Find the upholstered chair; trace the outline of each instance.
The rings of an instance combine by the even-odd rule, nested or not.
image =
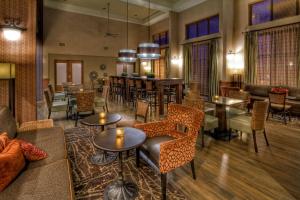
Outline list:
[[[64,92],[55,92],[53,87],[52,84],[48,84],[48,88],[50,92],[51,96],[51,99],[54,101],[58,101],[56,100],[60,101],[64,101],[66,98],[66,93]]]
[[[109,86],[103,86],[102,96],[100,97],[95,97],[94,101],[95,103],[95,108],[96,112],[100,112],[98,110],[98,108],[103,108],[104,111],[109,112],[107,103],[108,103],[109,91],[109,89],[110,91]]]
[[[290,108],[291,110],[291,105],[287,105],[286,102],[286,92],[270,92],[269,95],[269,100],[270,104],[269,108],[268,117],[266,118],[269,118],[269,114],[271,113],[273,118],[273,114],[274,114],[278,113],[283,115],[284,123],[287,124],[287,113],[289,116],[289,121],[291,121],[291,115]]]
[[[50,119],[52,112],[66,112],[66,118],[68,118],[68,101],[53,101],[51,94],[49,90],[45,90],[44,93],[46,102],[48,109],[48,119]]]
[[[117,123],[117,127],[132,127],[137,124],[146,123],[147,121],[148,112],[149,108],[149,102],[142,100],[137,100],[136,107],[135,120],[123,120]],[[144,121],[140,121],[139,118],[142,118],[143,120]]]
[[[93,91],[82,91],[84,92],[79,92],[75,93],[76,99],[77,99],[76,112],[76,120],[75,125],[76,127],[78,122],[79,116],[86,116],[91,115],[95,113],[94,108],[94,104],[95,92]]]
[[[204,121],[202,124],[201,129],[202,143],[202,147],[206,146],[205,145],[204,140],[204,133],[210,131],[208,132],[214,131],[217,127],[218,129],[218,118],[212,115],[206,114],[206,110],[204,102],[202,98],[194,98],[190,96],[184,99],[183,104],[190,107],[199,109],[205,113]],[[210,109],[207,110],[210,112]]]
[[[143,130],[147,136],[146,142],[141,146],[143,147],[137,149],[136,163],[139,167],[139,156],[141,151],[157,166],[161,174],[162,195],[162,199],[166,199],[167,173],[190,162],[194,180],[196,176],[194,168],[194,160],[196,148],[195,149],[198,132],[202,124],[204,118],[204,114],[201,110],[182,105],[174,104],[170,104],[168,108],[168,114],[165,120],[161,121],[135,125],[135,127]],[[185,126],[185,132],[178,131],[177,126]]]
[[[246,133],[251,134],[253,135],[254,147],[256,152],[258,152],[257,144],[256,139],[256,134],[259,133],[263,133],[265,138],[266,144],[269,145],[266,133],[265,126],[267,115],[269,104],[267,101],[255,101],[254,104],[252,112],[252,116],[244,115],[238,116],[231,119],[229,119],[229,133],[230,131],[229,138],[229,142],[231,138],[232,129],[233,130],[241,131],[241,133]]]

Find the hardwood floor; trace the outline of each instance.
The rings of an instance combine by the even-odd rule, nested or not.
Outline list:
[[[206,148],[202,148],[198,144],[195,162],[197,180],[193,181],[191,171],[189,165],[168,174],[168,181],[180,186],[188,198],[197,200],[202,199],[255,199],[259,200],[268,199],[276,199],[287,200],[300,199],[300,121],[294,121],[293,125],[289,124],[287,126],[279,122],[268,122],[267,127],[267,135],[269,140],[270,146],[266,147],[264,136],[259,134],[257,135],[258,153],[254,151],[252,136],[244,134],[240,137],[234,138],[231,142],[225,141],[218,141],[208,136],[205,137]],[[110,103],[110,111],[115,112],[122,113],[125,118],[133,118],[133,111],[127,107],[119,104]],[[65,128],[69,128],[74,126],[74,121],[68,120],[63,120],[63,115],[57,114],[52,114],[56,124]],[[152,120],[158,119],[157,115],[153,113],[150,118]],[[41,111],[40,116],[43,112],[47,111]]]

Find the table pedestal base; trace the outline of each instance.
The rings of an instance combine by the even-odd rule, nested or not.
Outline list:
[[[106,165],[111,163],[116,160],[117,156],[117,153],[109,152],[97,152],[96,154],[92,156],[90,160],[92,164],[97,165]]]
[[[131,182],[124,181],[120,180],[117,180],[106,187],[104,193],[104,199],[107,200],[134,200],[138,195],[138,189],[137,185]]]

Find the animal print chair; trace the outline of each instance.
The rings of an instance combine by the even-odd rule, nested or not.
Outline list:
[[[194,166],[195,149],[198,132],[204,118],[204,113],[198,109],[178,104],[170,104],[168,108],[168,114],[165,120],[161,121],[135,125],[135,127],[143,130],[147,134],[147,139],[141,148],[137,149],[137,167],[139,167],[139,156],[141,151],[157,166],[161,174],[162,199],[166,199],[167,173],[190,162],[192,168],[193,178],[196,179],[196,176]],[[185,132],[179,131],[179,127],[184,127]]]

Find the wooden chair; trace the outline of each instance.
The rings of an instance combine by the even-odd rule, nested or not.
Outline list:
[[[132,127],[137,124],[144,123],[148,122],[147,121],[148,112],[149,108],[149,102],[142,100],[137,100],[136,107],[135,120],[129,120],[123,121],[123,120],[117,123],[117,127]],[[138,120],[139,117],[144,119],[143,120],[143,121]]]
[[[75,93],[75,96],[77,100],[77,104],[75,108],[76,112],[76,119],[75,126],[77,126],[78,120],[80,115],[81,116],[86,116],[91,115],[95,113],[94,108],[94,104],[95,92],[93,91],[82,91],[84,92],[79,92]]]
[[[205,105],[203,99],[199,97],[199,98],[186,97],[183,102],[183,104],[192,108],[196,108],[204,112],[205,114],[204,120],[202,124],[201,129],[202,143],[202,147],[206,146],[205,145],[204,140],[204,133],[210,131],[208,132],[214,131],[217,127],[218,129],[218,118],[214,116],[205,113]],[[210,108],[209,111],[210,113]]]
[[[103,86],[102,96],[100,97],[95,97],[94,104],[95,102],[95,109],[97,113],[98,111],[99,113],[98,108],[103,108],[104,111],[109,112],[108,107],[108,103],[109,93],[110,89],[109,86]]]
[[[291,121],[291,111],[290,113],[291,106],[286,104],[286,92],[270,92],[269,95],[269,101],[270,103],[268,115],[267,120],[269,117],[270,112],[272,115],[277,113],[282,114],[284,119],[284,123],[287,124],[287,119],[286,121],[287,116],[285,115],[289,114],[289,121]]]
[[[66,117],[68,120],[68,101],[53,101],[49,90],[44,90],[44,93],[48,109],[48,119],[50,119],[52,112],[62,112],[62,111],[66,112]]]
[[[262,132],[264,135],[266,142],[267,145],[270,146],[269,145],[265,129],[265,123],[266,121],[269,104],[268,102],[264,101],[255,101],[254,104],[252,112],[252,116],[250,116],[244,115],[235,117],[231,119],[229,119],[229,130],[230,134],[229,135],[229,142],[231,138],[232,129],[233,130],[241,131],[241,133],[245,133],[252,134],[254,143],[255,152],[258,152],[257,144],[256,139],[256,134],[260,132]]]
[[[161,175],[162,199],[166,200],[167,173],[190,162],[194,179],[196,179],[194,164],[194,160],[196,148],[195,149],[198,132],[201,126],[204,117],[204,113],[198,109],[191,108],[186,106],[175,104],[170,104],[168,108],[168,114],[166,119],[161,121],[135,125],[135,127],[143,130],[147,136],[146,142],[142,146],[136,150],[136,163],[139,168],[139,161],[140,151],[142,151],[158,168]],[[186,132],[181,132],[177,130],[177,125],[186,126]]]

